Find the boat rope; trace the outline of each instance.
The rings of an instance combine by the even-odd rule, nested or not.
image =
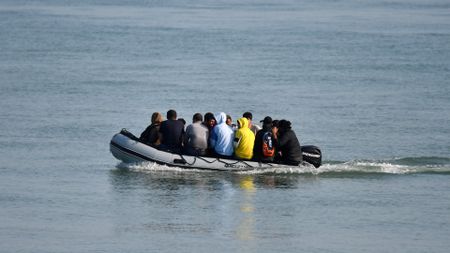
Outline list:
[[[253,168],[253,166],[249,164],[245,161],[241,161],[241,162],[250,167]]]
[[[212,161],[208,161],[208,160],[200,156],[196,156],[194,157],[194,161],[191,163],[188,162],[182,154],[179,154],[185,164],[191,166],[195,164],[197,159],[199,159],[211,164],[217,161],[218,162],[220,162],[226,165],[235,165],[239,163],[243,163],[244,164],[248,167],[252,168],[255,167],[242,160],[238,160],[234,162],[226,162],[220,159],[221,158],[216,158]]]
[[[187,161],[182,154],[179,154],[182,159],[184,162],[186,164],[190,166],[195,164],[198,157],[196,156],[194,157],[194,161],[192,163],[188,163]]]
[[[200,156],[195,156],[198,158],[206,162],[211,164],[217,161],[219,160],[216,158],[212,161],[208,161],[208,160]]]
[[[219,157],[218,161],[225,164],[226,165],[235,165],[239,163],[242,163],[248,167],[253,168],[255,167],[249,164],[245,161],[241,160],[237,160],[236,162],[232,162],[230,163],[220,160],[220,159]]]
[[[241,162],[242,161],[237,160],[239,161],[234,162],[230,162],[230,163],[220,160],[220,158],[219,158],[216,160],[227,165],[234,165]]]

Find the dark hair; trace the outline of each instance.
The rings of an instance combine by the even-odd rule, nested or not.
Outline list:
[[[243,118],[244,117],[248,119],[252,120],[253,117],[251,112],[246,112],[243,114]]]
[[[167,111],[167,119],[175,119],[177,118],[177,114],[176,111],[171,109],[172,110]]]
[[[210,112],[207,112],[204,116],[204,121],[207,122],[212,119],[216,120],[215,119],[214,114]]]
[[[201,113],[195,113],[193,116],[193,123],[200,121],[203,121],[203,117]]]
[[[178,121],[182,122],[184,126],[186,123],[186,122],[183,118],[179,118]]]
[[[279,123],[279,128],[283,130],[286,130],[291,129],[291,122],[283,119],[284,120],[280,120]]]
[[[272,127],[277,127],[278,129],[279,125],[279,120],[273,120],[272,123]]]

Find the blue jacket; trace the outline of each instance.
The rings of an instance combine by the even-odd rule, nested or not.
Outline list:
[[[231,127],[226,124],[226,115],[223,111],[216,116],[217,123],[213,129],[210,138],[210,143],[211,147],[217,154],[225,156],[232,156],[234,151],[233,147],[234,133]]]

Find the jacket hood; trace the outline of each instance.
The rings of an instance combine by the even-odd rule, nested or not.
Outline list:
[[[219,113],[219,114],[215,116],[217,124],[217,125],[219,124],[226,123],[226,113],[222,112]]]
[[[247,118],[243,117],[237,120],[239,124],[239,128],[249,128],[249,122]]]

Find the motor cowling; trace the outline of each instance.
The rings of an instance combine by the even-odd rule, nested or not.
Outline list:
[[[311,164],[315,167],[318,168],[321,166],[322,162],[322,154],[320,148],[319,148],[316,146],[311,145],[301,146],[303,161],[305,161]]]

